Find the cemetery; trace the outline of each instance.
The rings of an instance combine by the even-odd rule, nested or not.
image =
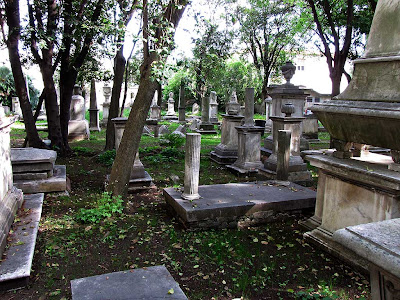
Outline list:
[[[400,0],[330,2],[307,0],[294,3],[247,0],[247,6],[229,1],[191,4],[184,0],[159,2],[145,0],[142,7],[135,1],[119,1],[109,6],[98,0],[71,6],[63,3],[28,4],[28,30],[21,29],[19,1],[2,2],[0,8],[1,42],[9,52],[8,60],[0,70],[0,299],[353,299],[400,300],[400,127],[400,64]],[[314,77],[304,78],[304,64],[299,55],[308,55],[309,35],[315,35],[314,46],[326,60],[327,74],[319,68]],[[28,65],[19,53],[19,43],[25,43],[24,53],[40,70],[43,92],[35,88],[32,78],[26,74]],[[181,25],[192,40],[191,57],[173,52],[182,45],[172,39]],[[320,76],[329,79],[329,94],[314,90]],[[130,19],[140,22],[140,28],[131,45],[126,41],[132,38]],[[132,47],[129,57],[124,52],[124,46]],[[222,7],[227,15],[217,16]],[[224,22],[225,29],[219,28],[218,22]]]

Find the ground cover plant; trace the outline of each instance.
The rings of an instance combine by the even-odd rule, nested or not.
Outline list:
[[[369,299],[369,276],[357,272],[343,262],[316,248],[303,239],[304,230],[297,223],[310,215],[287,216],[285,220],[256,227],[243,227],[239,229],[196,231],[185,230],[168,212],[162,194],[162,188],[183,185],[184,165],[184,149],[181,143],[160,144],[160,139],[143,135],[140,147],[141,160],[158,188],[128,196],[127,207],[121,207],[121,201],[104,193],[105,174],[109,174],[115,151],[103,152],[105,141],[105,131],[92,134],[90,140],[70,143],[75,155],[57,160],[57,164],[66,164],[72,190],[69,196],[47,195],[45,199],[33,265],[32,277],[28,288],[1,294],[0,299],[71,299],[70,280],[88,276],[164,264],[190,299],[231,299],[236,297],[246,299]],[[219,135],[202,136],[200,184],[208,184],[234,182],[239,180],[223,168],[211,162],[208,157],[209,153],[221,140]],[[12,130],[12,146],[21,145],[24,137],[20,130]],[[325,142],[329,142],[329,135],[321,136]]]

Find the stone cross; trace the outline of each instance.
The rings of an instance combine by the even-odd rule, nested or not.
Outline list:
[[[185,170],[184,187],[184,191],[181,196],[184,200],[195,200],[200,198],[198,191],[199,181],[200,159],[201,135],[197,133],[188,133],[186,135],[185,158]]]

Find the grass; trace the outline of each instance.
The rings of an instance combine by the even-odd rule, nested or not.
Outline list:
[[[164,264],[190,299],[231,299],[237,297],[247,299],[369,299],[368,275],[356,272],[349,266],[307,243],[303,237],[304,231],[297,222],[309,216],[290,216],[285,220],[261,226],[238,229],[195,231],[185,230],[178,221],[168,214],[162,194],[162,188],[183,185],[184,165],[184,146],[168,148],[160,144],[160,139],[142,135],[140,156],[143,164],[152,177],[158,189],[128,196],[125,200],[128,204],[122,212],[116,202],[104,196],[104,176],[110,173],[114,152],[103,152],[105,141],[105,131],[91,134],[91,140],[71,143],[75,156],[57,159],[57,164],[67,164],[67,172],[71,182],[72,190],[69,197],[50,194],[45,199],[33,266],[33,272],[28,289],[0,294],[5,299],[71,299],[70,280],[112,272]],[[209,160],[209,152],[220,143],[220,135],[202,135],[200,184],[237,182],[237,178]],[[24,137],[23,131],[12,129],[12,143],[18,145]],[[96,212],[92,221],[83,212]],[[179,176],[178,182],[172,180],[171,175]],[[109,215],[109,210],[119,210]],[[98,212],[105,212],[100,218]]]

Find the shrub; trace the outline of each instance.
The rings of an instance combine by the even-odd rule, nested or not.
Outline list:
[[[102,153],[98,156],[98,161],[103,164],[107,166],[111,166],[112,165],[116,155],[116,153],[115,149],[111,150],[108,150]]]
[[[109,193],[104,192],[101,196],[95,203],[94,207],[89,209],[81,208],[78,212],[76,216],[77,221],[84,223],[97,223],[116,214],[121,214],[123,210],[123,202],[120,196],[115,197],[111,197]]]
[[[170,133],[172,134],[165,134],[160,141],[160,145],[175,148],[180,148],[185,142],[185,138],[177,134],[176,134]]]

